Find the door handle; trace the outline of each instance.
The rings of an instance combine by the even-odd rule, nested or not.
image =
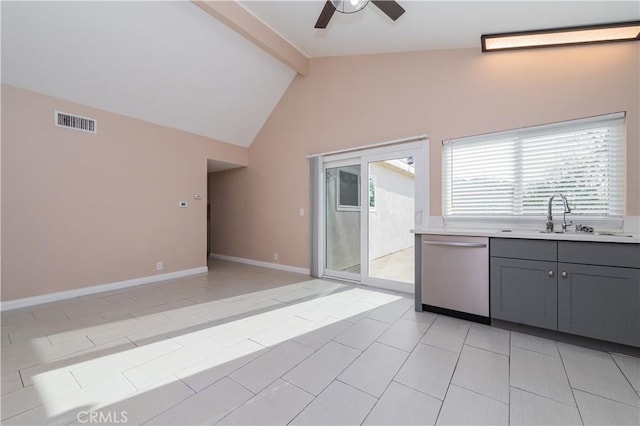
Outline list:
[[[423,244],[427,245],[446,246],[460,247],[475,248],[486,248],[488,244],[484,243],[477,243],[463,242],[433,241],[423,241]]]

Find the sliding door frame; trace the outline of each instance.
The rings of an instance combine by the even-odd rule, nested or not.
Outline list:
[[[334,278],[376,287],[412,293],[415,286],[404,283],[377,278],[369,277],[369,213],[368,190],[361,189],[360,251],[361,263],[360,274],[348,273],[337,273],[333,271],[325,275],[326,231],[326,180],[325,169],[329,168],[359,164],[361,169],[361,184],[361,188],[368,188],[369,170],[369,163],[400,156],[405,153],[410,153],[414,156],[415,172],[415,190],[414,227],[418,227],[427,222],[429,214],[429,141],[425,136],[423,140],[403,143],[395,143],[384,146],[378,146],[341,153],[319,156],[319,166],[315,172],[319,174],[316,178],[319,184],[315,195],[316,217],[314,232],[317,236],[316,247],[312,247],[313,262],[317,262],[318,277]]]
[[[319,267],[320,266],[321,277],[325,276],[332,278],[358,283],[361,281],[362,269],[360,273],[346,272],[334,270],[327,270],[326,265],[326,245],[327,241],[326,228],[326,210],[327,206],[326,202],[327,198],[326,187],[326,170],[330,168],[336,168],[352,166],[360,166],[360,179],[362,175],[361,159],[358,155],[354,156],[352,152],[350,155],[341,156],[335,159],[331,159],[323,162],[321,168],[321,182],[322,190],[320,191],[321,197],[319,205],[320,221],[321,228],[320,231],[320,246],[318,252],[320,255]],[[362,224],[362,215],[360,215],[360,226],[359,235],[361,234]],[[360,260],[362,257],[362,246],[360,246]]]
[[[377,162],[413,156],[415,173],[414,178],[414,219],[412,228],[414,228],[422,223],[422,219],[426,207],[423,205],[425,196],[420,188],[427,188],[428,192],[428,185],[423,187],[421,184],[425,170],[424,156],[421,147],[395,147],[399,149],[388,152],[366,155],[362,157],[362,180],[368,183],[370,175],[370,165]],[[414,282],[410,283],[372,276],[370,269],[372,259],[370,254],[371,244],[370,225],[371,211],[367,210],[362,216],[361,244],[365,248],[361,253],[362,262],[361,263],[361,283],[365,285],[410,293],[414,293]]]

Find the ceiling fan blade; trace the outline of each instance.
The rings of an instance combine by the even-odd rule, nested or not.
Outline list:
[[[335,11],[336,11],[335,6],[328,0],[327,0],[314,27],[317,29],[322,29],[326,28]]]
[[[395,22],[406,10],[395,1],[389,0],[372,0],[372,3],[385,13],[390,18]]]

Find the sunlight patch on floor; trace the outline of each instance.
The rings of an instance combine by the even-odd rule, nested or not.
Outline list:
[[[173,382],[197,376],[279,344],[397,300],[402,297],[371,290],[318,280],[314,280],[164,311],[160,310],[143,316],[51,335],[52,340],[68,339],[80,336],[85,336],[112,340],[56,360],[50,364],[64,364],[64,360],[85,359],[62,367],[35,373],[30,377],[41,401],[46,418],[53,419],[72,410],[97,410],[127,398],[135,393],[148,392]],[[184,368],[177,372],[168,369],[169,364],[174,365],[179,362],[184,363]],[[129,338],[117,337],[126,334],[135,336],[141,346],[134,346]],[[140,390],[132,383],[149,383]],[[34,351],[40,351],[39,346],[33,346]],[[143,370],[138,366],[151,365]]]

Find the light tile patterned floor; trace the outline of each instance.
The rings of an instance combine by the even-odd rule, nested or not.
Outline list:
[[[2,424],[366,424],[441,425],[454,424],[640,424],[640,358],[602,352],[442,316],[414,312],[412,299],[401,294],[313,279],[301,275],[212,260],[209,274],[84,297],[2,313]]]

